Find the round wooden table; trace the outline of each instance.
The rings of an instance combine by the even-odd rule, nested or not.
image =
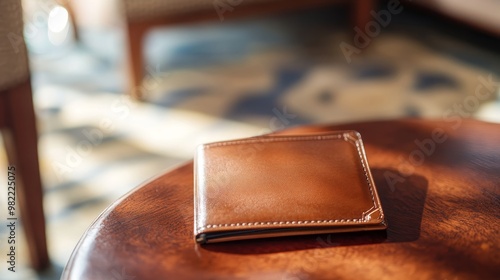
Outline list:
[[[137,188],[105,210],[83,236],[66,266],[62,279],[316,279],[492,279],[500,276],[500,125],[470,120],[462,120],[457,118],[446,121],[402,120],[327,126],[313,126],[293,128],[279,133],[294,134],[305,132],[354,129],[361,133],[374,179],[377,186],[389,226],[388,231],[304,236],[197,245],[193,237],[193,167],[191,162],[164,174]]]

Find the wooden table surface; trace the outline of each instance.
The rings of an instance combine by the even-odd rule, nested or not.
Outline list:
[[[458,118],[440,121],[409,120],[372,122],[342,125],[293,128],[280,133],[295,134],[305,132],[353,129],[360,132],[364,141],[369,162],[389,226],[388,231],[304,236],[200,245],[195,244],[193,236],[193,167],[191,162],[149,181],[117,201],[101,214],[81,239],[66,267],[62,279],[494,279],[500,276],[500,125],[470,120],[462,120]]]

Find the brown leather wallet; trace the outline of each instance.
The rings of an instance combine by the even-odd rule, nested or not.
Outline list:
[[[194,216],[194,231],[197,243],[218,242],[245,239],[294,235],[375,230],[386,229],[386,224],[376,188],[371,175],[360,134],[354,131],[341,131],[324,134],[308,134],[304,135],[268,136],[205,144],[198,147],[195,159]]]

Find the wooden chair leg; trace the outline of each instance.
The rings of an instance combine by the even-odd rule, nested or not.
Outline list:
[[[372,15],[371,17],[370,11],[374,9],[375,7],[375,0],[355,0],[354,3],[354,26],[355,26],[363,30],[370,20],[372,20]]]
[[[128,48],[128,69],[129,73],[128,90],[129,94],[135,99],[142,100],[144,96],[141,86],[144,76],[144,62],[142,50],[144,37],[146,32],[146,28],[142,23],[127,22]]]
[[[7,129],[4,135],[4,140],[10,164],[16,165],[17,184],[16,189],[16,199],[20,209],[19,215],[24,227],[32,264],[35,269],[40,270],[48,266],[49,262],[46,240],[45,225],[45,221],[43,209],[43,193],[39,169],[37,141],[38,137],[36,127],[36,123],[33,105],[31,87],[29,80],[8,91],[4,101],[7,109]]]

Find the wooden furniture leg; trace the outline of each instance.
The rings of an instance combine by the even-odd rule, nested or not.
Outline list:
[[[375,7],[375,0],[355,0],[354,3],[354,26],[364,30],[365,27],[372,18],[370,11],[372,11]]]
[[[10,164],[14,164],[16,168],[17,181],[16,188],[16,197],[17,203],[20,209],[20,213],[16,213],[18,217],[20,216],[23,224],[33,267],[39,271],[49,265],[49,260],[46,241],[45,226],[45,221],[43,209],[43,194],[39,168],[38,157],[36,121],[33,106],[31,87],[29,79],[26,81],[3,94],[4,107],[7,113],[5,118],[6,128],[6,133],[4,133],[4,140]]]
[[[143,90],[141,86],[144,76],[144,60],[142,51],[143,43],[147,28],[144,24],[131,22],[127,22],[128,42],[128,60],[129,82],[129,87],[128,91],[133,98],[140,100],[144,98]]]

